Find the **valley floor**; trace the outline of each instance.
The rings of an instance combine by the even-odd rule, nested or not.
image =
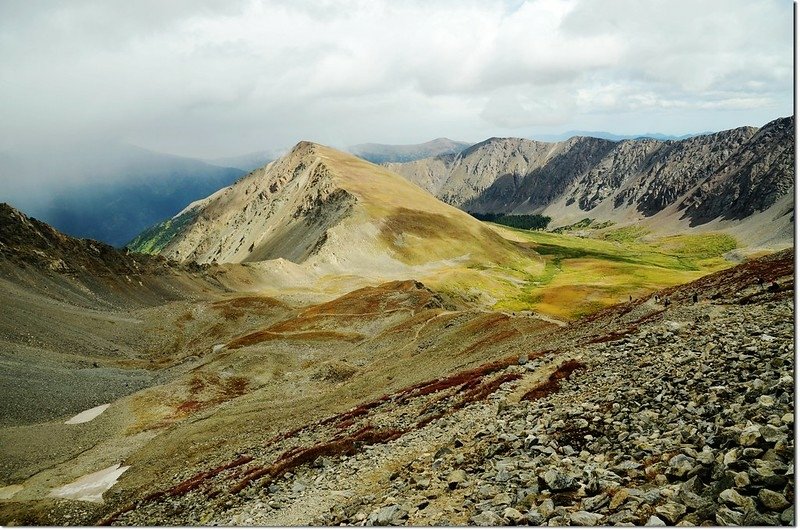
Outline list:
[[[303,465],[247,482],[237,494],[227,493],[248,474],[236,465],[195,478],[197,482],[115,517],[114,524],[325,525],[591,525],[638,524],[661,525],[788,525],[794,522],[794,332],[791,282],[776,294],[756,287],[752,274],[727,287],[707,283],[669,292],[674,301],[667,309],[650,298],[598,318],[625,321],[624,330],[588,339],[585,333],[567,332],[560,348],[523,358],[485,377],[500,384],[497,392],[420,427],[414,408],[452,411],[451,396],[442,397],[438,391],[394,394],[354,417],[363,428],[390,428],[402,435],[385,443],[372,444],[351,455],[329,449],[310,454]],[[290,454],[299,454],[297,444],[314,438],[312,427],[277,443]],[[704,299],[694,305],[691,294],[701,291]],[[246,468],[264,457],[253,452]],[[400,406],[403,394],[413,398]]]
[[[261,296],[198,292],[197,299],[105,314],[116,318],[74,320],[68,307],[47,313],[53,324],[88,325],[87,336],[137,347],[107,352],[94,362],[156,377],[142,389],[120,389],[111,406],[89,422],[67,425],[65,420],[97,403],[73,403],[63,411],[45,412],[46,422],[2,427],[0,521],[4,524],[230,525],[437,524],[790,524],[794,519],[793,255],[786,251],[659,291],[660,301],[650,294],[567,323],[530,314],[482,311],[450,301],[415,281],[398,281],[355,291],[330,301],[304,307]],[[100,503],[50,497],[51,491],[117,465],[125,469]],[[59,335],[53,326],[53,344],[32,344],[39,351],[58,351],[58,338],[80,342],[80,335]],[[21,341],[5,323],[8,343]],[[93,362],[79,356],[55,363]]]

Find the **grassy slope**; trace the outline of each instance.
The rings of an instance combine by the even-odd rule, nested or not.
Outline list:
[[[629,296],[638,297],[658,289],[687,282],[732,265],[721,256],[736,247],[736,241],[726,234],[702,234],[670,236],[649,241],[643,239],[644,231],[635,227],[626,227],[598,232],[591,238],[545,232],[520,230],[494,226],[501,234],[527,245],[543,256],[546,263],[544,271],[539,275],[525,275],[510,269],[509,274],[517,286],[516,291],[499,298],[494,308],[515,311],[529,309],[564,319],[576,318],[613,304],[627,300]]]
[[[147,254],[157,254],[185,227],[195,219],[199,211],[193,210],[184,213],[176,217],[168,219],[146,229],[125,246],[132,251]]]

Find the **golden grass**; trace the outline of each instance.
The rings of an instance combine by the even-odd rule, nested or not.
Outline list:
[[[497,289],[493,291],[497,296],[496,309],[512,311],[532,310],[566,320],[579,318],[611,305],[646,295],[656,290],[688,282],[710,273],[732,266],[722,255],[737,246],[735,240],[727,234],[695,234],[661,237],[645,243],[642,237],[647,233],[639,227],[632,226],[597,232],[597,238],[578,237],[571,235],[503,228],[497,231],[523,244],[527,243],[545,258],[544,270],[538,274],[527,274],[523,286],[515,286],[512,291]],[[521,271],[509,271],[519,277]]]

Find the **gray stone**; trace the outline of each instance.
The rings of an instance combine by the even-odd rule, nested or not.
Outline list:
[[[621,489],[615,493],[613,497],[610,502],[609,507],[612,510],[616,510],[620,506],[628,499],[629,495],[627,490]]]
[[[651,515],[649,519],[647,521],[644,526],[666,526],[666,523],[656,515]]]
[[[715,518],[718,525],[725,526],[741,526],[743,523],[743,514],[739,512],[730,509],[722,505],[717,511]]]
[[[575,489],[575,481],[573,477],[559,470],[553,469],[549,469],[542,475],[540,477],[545,483],[550,490],[555,492]]]
[[[510,523],[514,525],[518,525],[525,519],[524,515],[513,507],[507,507],[503,512],[503,518]]]
[[[753,499],[742,495],[733,489],[729,488],[721,492],[719,496],[720,500],[732,506],[737,507],[746,511],[751,510],[755,510],[755,503]]]
[[[746,472],[742,471],[734,475],[734,482],[737,488],[743,488],[750,485],[750,480],[749,476]]]
[[[724,465],[729,467],[733,464],[738,461],[739,455],[739,448],[734,448],[729,451],[724,455],[723,460]]]
[[[633,513],[629,510],[626,509],[612,514],[605,520],[604,524],[608,525],[623,526],[629,526],[634,524],[637,519]]]
[[[494,511],[486,510],[475,516],[470,519],[470,523],[477,526],[502,526],[504,523],[503,519],[497,514]]]
[[[696,459],[697,461],[706,466],[714,464],[714,455],[712,451],[708,450],[705,450],[698,453]]]
[[[426,489],[430,486],[431,480],[429,477],[423,476],[417,476],[412,479],[414,486],[418,489]]]
[[[602,515],[581,510],[570,514],[570,520],[574,525],[583,526],[596,526],[603,517]]]
[[[553,500],[548,498],[543,501],[536,509],[545,519],[549,519],[554,512],[555,508]]]
[[[739,443],[743,446],[750,447],[756,445],[761,437],[760,429],[758,425],[751,424],[746,427],[742,431],[739,436]]]
[[[533,526],[540,526],[544,524],[547,520],[536,510],[530,510],[525,514],[525,518],[528,525]]]
[[[581,503],[581,508],[587,511],[592,512],[596,511],[608,503],[610,499],[608,494],[604,493],[592,497],[584,498]]]
[[[503,492],[494,496],[492,500],[492,504],[496,506],[509,505],[514,501],[514,497],[510,494],[505,492]]]
[[[504,469],[500,469],[494,478],[495,482],[502,483],[508,482],[511,478],[511,475],[508,470]]]
[[[782,493],[777,492],[767,489],[761,489],[758,494],[759,501],[768,509],[774,511],[779,511],[787,508],[790,504]]]
[[[663,505],[656,507],[655,511],[661,518],[674,525],[686,512],[686,506],[675,502],[668,502]]]
[[[762,455],[764,451],[757,447],[748,447],[743,450],[742,453],[743,458],[750,460],[757,458]]]
[[[398,505],[396,504],[381,508],[376,514],[370,516],[367,521],[368,526],[371,523],[376,526],[381,526],[398,525],[403,524],[403,520],[407,518],[408,513]]]
[[[764,439],[766,441],[770,443],[775,443],[782,440],[786,439],[787,435],[782,431],[774,426],[770,425],[763,425],[760,430],[761,435]]]
[[[794,525],[794,506],[790,506],[785,510],[781,514],[780,519],[783,524],[788,525]]]
[[[686,476],[695,466],[695,459],[683,454],[678,454],[670,459],[668,465],[667,474],[680,478]]]

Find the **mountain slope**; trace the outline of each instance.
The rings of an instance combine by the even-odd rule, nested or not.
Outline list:
[[[436,261],[458,259],[494,261],[512,256],[516,251],[509,243],[465,213],[446,205],[387,169],[324,146],[301,142],[286,156],[252,173],[238,182],[187,208],[183,213],[193,216],[160,251],[165,256],[180,260],[196,260],[200,262],[254,262],[281,258],[296,263],[308,262],[312,267],[327,266],[340,270],[353,271],[373,267],[391,269],[400,265],[417,265]],[[151,237],[132,246],[133,250],[146,250],[154,238],[161,237],[169,227],[163,226],[150,231]]]
[[[420,144],[397,145],[370,143],[355,145],[348,148],[349,152],[376,164],[396,162],[406,162],[440,155],[455,154],[469,147],[470,143],[451,140],[447,138],[439,138]]]
[[[778,208],[761,222],[747,224],[742,231],[752,244],[787,242],[791,220],[794,156],[794,117],[775,120],[760,129],[745,127],[673,141],[646,139],[613,141],[579,137],[556,143],[547,143],[521,139],[489,139],[456,155],[437,157],[400,164],[388,164],[389,168],[428,190],[444,201],[469,211],[499,213],[541,213],[552,217],[552,226],[561,226],[587,218],[620,223],[643,222],[652,230],[678,232],[698,226],[705,230],[733,230],[743,219],[773,207]],[[757,229],[756,224],[769,224],[777,220],[772,233]]]
[[[94,239],[116,246],[122,246],[147,227],[173,215],[188,203],[230,184],[246,173],[240,169],[211,165],[199,160],[154,152],[124,144],[77,145],[0,159],[0,184],[5,183],[2,199],[13,203],[69,235]],[[48,185],[48,193],[44,195],[38,182],[45,175],[58,175],[59,180]]]

